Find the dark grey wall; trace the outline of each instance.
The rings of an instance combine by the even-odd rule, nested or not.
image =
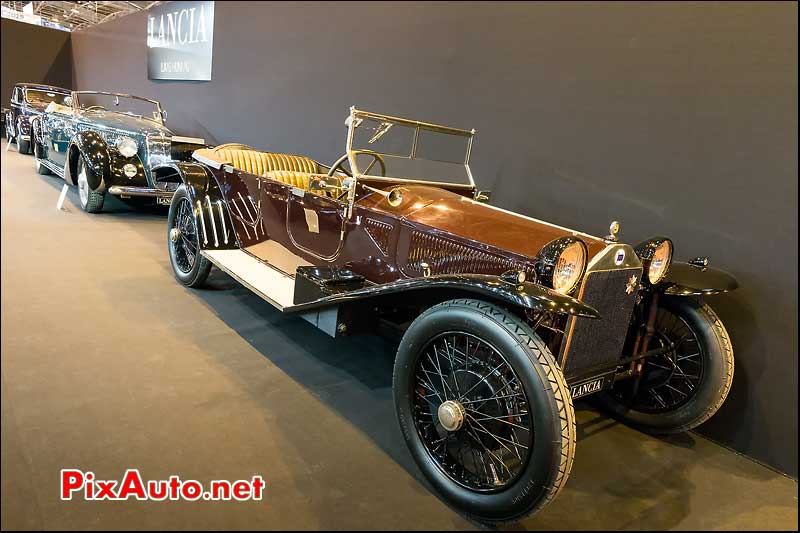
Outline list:
[[[1,87],[0,97],[3,107],[8,107],[13,86],[16,82],[36,82],[71,88],[72,84],[72,56],[70,42],[70,33],[2,18],[0,36],[2,42]]]
[[[523,4],[245,3],[217,2],[212,82],[150,82],[146,77],[145,16],[130,16],[73,35],[76,81],[79,88],[129,91],[160,99],[168,109],[170,125],[179,133],[202,136],[213,142],[239,141],[264,149],[302,153],[329,162],[342,153],[346,136],[343,121],[350,105],[478,130],[472,166],[480,187],[494,190],[494,204],[601,235],[612,218],[622,220],[623,238],[631,243],[658,233],[673,236],[678,258],[709,255],[713,264],[733,271],[741,280],[742,290],[712,300],[732,334],[737,360],[733,391],[719,414],[700,431],[791,474],[797,475],[797,5],[793,3]]]

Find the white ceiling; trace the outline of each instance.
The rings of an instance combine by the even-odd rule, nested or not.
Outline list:
[[[120,16],[146,9],[160,2],[150,1],[38,1],[34,2],[24,1],[1,1],[2,6],[18,12],[23,12],[25,6],[32,3],[33,16],[39,16],[44,21],[59,25],[70,30],[75,30],[104,22]]]

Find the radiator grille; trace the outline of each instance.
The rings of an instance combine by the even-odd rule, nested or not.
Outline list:
[[[562,357],[562,368],[568,377],[580,376],[586,371],[598,366],[613,362],[621,357],[622,352],[638,290],[627,290],[631,282],[636,283],[640,278],[642,269],[638,267],[617,270],[588,272],[585,276],[579,299],[600,311],[601,319],[572,319],[568,327],[572,329]]]
[[[431,274],[449,274],[466,273],[499,274],[512,269],[520,269],[525,270],[528,280],[536,280],[533,265],[496,255],[455,242],[448,239],[422,232],[414,231],[411,236],[407,262],[407,266],[410,270],[422,273],[422,263],[427,263],[430,268]]]

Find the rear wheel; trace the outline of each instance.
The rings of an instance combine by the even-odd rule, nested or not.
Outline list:
[[[180,185],[175,192],[170,205],[168,217],[167,232],[170,261],[176,278],[183,284],[190,287],[202,286],[208,277],[211,267],[211,262],[200,253],[200,244],[196,221],[190,196],[184,185]]]
[[[88,175],[89,170],[84,163],[83,156],[79,154],[77,160],[77,180],[79,192],[80,203],[83,210],[89,213],[97,213],[101,211],[104,203],[104,194],[93,191],[89,186]]]
[[[552,500],[564,485],[571,469],[575,446],[575,424],[572,403],[563,375],[545,344],[525,323],[508,311],[482,301],[466,299],[445,302],[427,310],[412,323],[401,341],[394,368],[394,397],[399,422],[409,450],[427,479],[447,501],[462,512],[480,521],[494,523],[517,520],[540,509]]]
[[[654,433],[666,434],[687,431],[703,423],[716,413],[726,398],[731,386],[734,370],[733,350],[727,331],[718,316],[709,306],[698,299],[687,297],[672,297],[664,295],[660,300],[655,323],[655,335],[647,349],[656,349],[674,344],[674,348],[663,354],[646,359],[639,379],[629,379],[618,382],[612,391],[599,395],[597,399],[614,416],[641,429]]]
[[[33,145],[34,164],[37,174],[44,175],[48,175],[52,172],[43,164],[42,159],[42,150],[38,142],[37,143],[35,139]]]

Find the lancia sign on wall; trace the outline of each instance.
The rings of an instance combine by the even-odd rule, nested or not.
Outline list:
[[[164,80],[197,80],[206,81],[211,80],[214,18],[214,1],[176,1],[161,4],[152,8],[147,14],[148,78]]]

